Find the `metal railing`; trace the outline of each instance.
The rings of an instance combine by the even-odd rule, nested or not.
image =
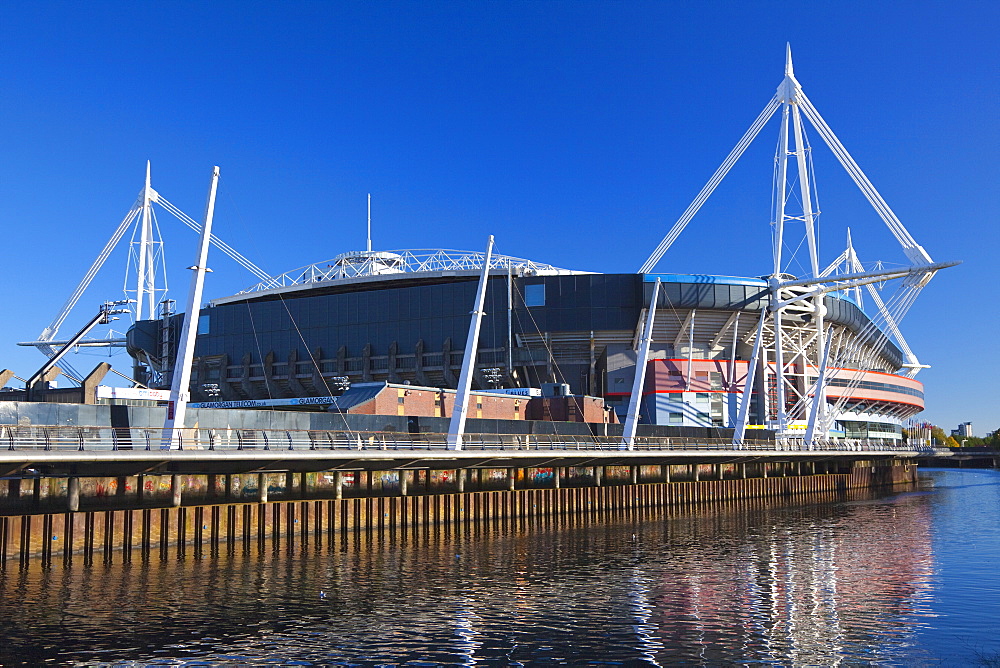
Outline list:
[[[380,431],[362,432],[345,431],[184,428],[177,430],[180,450],[234,451],[315,451],[319,450],[388,451],[431,451],[447,449],[446,434],[430,433],[416,434]],[[168,449],[164,430],[156,428],[117,428],[109,427],[0,425],[0,448],[10,451],[51,450],[103,451]],[[796,452],[819,451],[854,452],[890,452],[936,454],[935,450],[924,445],[888,440],[832,440],[807,443],[803,440],[769,441],[750,440],[734,444],[730,439],[705,439],[674,437],[636,437],[634,449],[638,451],[665,451]],[[603,436],[484,434],[467,434],[463,439],[463,449],[469,451],[624,451],[621,437]]]

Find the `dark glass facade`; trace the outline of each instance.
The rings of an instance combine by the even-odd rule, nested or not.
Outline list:
[[[356,282],[331,282],[281,292],[248,294],[245,300],[222,303],[203,310],[195,351],[192,392],[205,383],[222,383],[223,399],[262,398],[330,393],[323,377],[350,376],[352,380],[382,380],[454,387],[463,356],[478,279],[476,271],[456,275],[397,275]],[[602,355],[605,344],[598,340],[596,361],[587,345],[591,332],[606,334],[604,341],[630,341],[654,288],[649,276],[638,274],[574,274],[550,276],[513,276],[494,276],[489,279],[479,345],[478,368],[499,367],[509,383],[568,382],[577,393],[604,393],[605,387]],[[759,312],[769,300],[763,280],[671,275],[661,285],[658,308]],[[870,337],[881,336],[856,305],[835,295],[827,295],[828,321],[844,324],[856,332],[872,329]],[[151,359],[161,359],[163,335],[157,322],[141,322],[129,332],[130,352],[149,350]],[[176,342],[180,317],[173,317],[167,339]],[[901,361],[901,353],[890,343],[882,354]],[[547,350],[536,342],[550,336],[556,365]],[[162,371],[169,373],[170,353]]]
[[[290,293],[282,299],[228,303],[202,311],[210,317],[209,334],[198,336],[195,355],[201,356],[226,354],[232,360],[239,360],[248,352],[256,363],[270,350],[284,356],[294,349],[304,358],[318,347],[326,354],[333,354],[343,346],[348,356],[359,356],[368,344],[376,354],[383,354],[395,342],[401,351],[411,352],[421,338],[429,351],[440,351],[447,338],[456,349],[464,346],[477,285],[475,279],[425,285],[393,286],[393,280],[382,283],[383,289],[354,290],[328,294]],[[494,279],[489,282],[481,338],[487,348],[493,340],[504,346],[506,339],[506,281]]]
[[[586,275],[554,276],[516,279],[514,286],[514,323],[516,332],[523,333],[629,330],[634,329],[642,307],[642,276],[635,274],[590,274]],[[545,306],[526,307],[522,296],[529,285],[544,285]]]
[[[197,336],[196,357],[227,354],[231,360],[239,360],[248,352],[255,363],[271,350],[284,354],[296,348],[302,357],[319,346],[328,355],[345,345],[347,356],[358,356],[369,343],[374,354],[383,354],[395,342],[401,352],[412,352],[421,339],[427,351],[441,351],[445,340],[450,338],[452,350],[461,350],[465,345],[477,284],[473,277],[448,281],[397,286],[397,280],[378,283],[377,288],[318,294],[307,291],[289,294],[282,298],[229,303],[201,311],[209,318],[208,333]],[[513,309],[510,315],[512,334],[601,330],[628,330],[634,328],[641,308],[642,276],[633,274],[614,275],[592,274],[582,275],[514,278],[511,287]],[[492,277],[488,283],[480,340],[480,348],[502,348],[507,346],[508,290],[506,277]],[[525,293],[543,298],[544,306],[525,307]],[[544,285],[543,291],[528,287]]]

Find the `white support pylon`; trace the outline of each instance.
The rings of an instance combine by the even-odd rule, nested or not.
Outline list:
[[[34,341],[20,342],[16,345],[35,347],[51,359],[62,344],[55,338],[76,305],[104,266],[118,245],[131,230],[131,240],[126,265],[123,289],[128,302],[134,305],[134,320],[155,319],[157,306],[167,293],[167,277],[164,268],[164,255],[163,242],[152,204],[158,205],[199,234],[202,228],[200,224],[161,196],[151,185],[151,168],[148,160],[144,185],[131,207],[99,254],[55,317]],[[209,241],[265,283],[274,279],[223,241],[212,235]],[[87,339],[86,346],[124,347],[127,343],[124,337],[109,334],[99,339]],[[65,358],[61,365],[66,376],[79,382],[84,377],[65,362]],[[135,362],[132,372],[137,375],[144,362]],[[133,281],[131,273],[133,268],[137,271]]]
[[[858,257],[854,248],[850,229],[848,226],[846,235],[847,245],[843,256],[845,260],[844,264],[845,268],[845,273],[854,272],[863,272],[864,268]],[[849,291],[853,296],[859,307],[863,309],[863,295],[860,286],[858,286]]]
[[[828,435],[828,426],[825,418],[826,414],[826,385],[829,361],[830,347],[833,337],[829,336],[821,349],[820,362],[818,366],[818,378],[814,385],[816,394],[812,398],[805,437],[807,447],[811,447],[817,437],[817,429],[821,430],[825,439]]]
[[[901,278],[906,293],[891,310],[880,304],[879,311],[887,329],[881,339],[892,336],[904,351],[906,374],[912,377],[921,367],[902,336],[897,324],[921,288],[932,278],[938,269],[958,263],[934,263],[894,214],[802,90],[794,74],[790,45],[786,45],[784,76],[771,101],[639,270],[643,274],[651,271],[771,117],[780,110],[781,126],[775,164],[773,265],[769,283],[770,305],[762,318],[770,318],[773,341],[766,344],[773,348],[776,389],[775,406],[767,407],[767,397],[761,397],[761,419],[772,420],[780,438],[794,435],[792,422],[803,421],[810,437],[820,438],[835,416],[829,415],[825,399],[827,374],[815,371],[829,360],[825,293],[867,286],[877,306],[881,301],[871,284],[891,278]],[[813,126],[898,241],[911,266],[895,272],[865,272],[852,264],[852,247],[827,269],[820,271],[814,179],[811,170],[810,147],[806,139],[803,117]],[[808,278],[788,280],[784,248],[798,248],[802,243],[789,244],[787,225],[801,223],[807,257],[803,263]],[[806,317],[812,336],[808,346],[784,340],[781,320],[792,316],[784,311],[796,311]],[[761,341],[765,332],[763,319],[755,344],[754,363],[762,367],[755,372],[771,373],[770,365],[758,362],[768,357]],[[747,400],[742,403],[736,429],[741,439],[747,418]],[[786,205],[796,196],[802,210],[790,216]],[[830,275],[835,265],[848,265],[848,275]],[[796,388],[795,380],[804,380],[805,388]],[[796,402],[784,400],[794,394]]]
[[[155,308],[156,300],[155,293],[154,240],[153,236],[151,203],[156,199],[156,194],[151,185],[151,161],[147,161],[144,187],[141,195],[142,201],[142,216],[140,226],[140,240],[137,255],[136,300],[135,318],[136,322],[144,319],[144,310],[146,317],[155,318]]]
[[[805,138],[800,107],[802,89],[794,75],[790,46],[786,45],[785,76],[776,94],[782,106],[782,122],[776,158],[778,170],[775,186],[776,213],[775,226],[774,271],[769,282],[774,335],[775,413],[775,431],[779,439],[790,436],[789,424],[793,419],[807,417],[800,412],[789,416],[786,395],[788,391],[786,374],[785,345],[782,326],[783,310],[789,303],[806,305],[798,299],[783,300],[780,290],[785,260],[784,255],[785,227],[790,223],[803,223],[806,243],[808,270],[814,278],[820,275],[815,225],[816,216],[812,206],[812,193],[813,185],[807,154],[809,148]],[[823,348],[823,319],[825,308],[822,295],[816,295],[811,302],[812,322],[817,338],[816,355],[800,359],[803,369],[819,364]],[[801,211],[799,215],[789,215],[786,206],[795,187],[794,181],[798,182]],[[793,181],[788,180],[790,170],[796,175]]]
[[[903,352],[906,361],[903,366],[907,369],[906,376],[913,378],[922,368],[929,368],[929,365],[921,364],[913,352],[898,326],[895,317],[889,312],[884,301],[873,284],[869,283],[865,286],[885,323]],[[857,256],[852,244],[850,230],[848,230],[847,243],[847,262],[848,270],[854,272],[863,272],[864,268]],[[859,306],[862,306],[861,285],[852,289]]]
[[[776,431],[777,435],[784,435],[786,428],[786,406],[784,376],[785,365],[782,323],[783,318],[781,305],[776,302],[777,291],[772,289],[772,302],[769,307],[772,311],[771,316],[773,321],[774,339],[774,356],[776,383],[775,404],[775,412],[777,424]]]

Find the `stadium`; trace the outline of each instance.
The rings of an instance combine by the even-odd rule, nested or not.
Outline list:
[[[958,263],[934,262],[901,223],[807,97],[794,76],[789,49],[783,79],[772,99],[642,266],[634,273],[599,273],[562,269],[539,262],[480,252],[441,250],[372,251],[353,251],[274,277],[259,270],[224,244],[219,248],[256,272],[262,282],[235,295],[216,299],[200,311],[190,385],[191,400],[202,402],[326,398],[330,403],[354,383],[382,383],[453,389],[458,385],[480,274],[486,283],[481,332],[476,343],[472,386],[477,390],[544,388],[601,398],[621,419],[666,426],[731,428],[736,443],[751,429],[769,429],[779,440],[901,439],[904,424],[924,408],[923,385],[914,378],[923,367],[900,333],[899,322],[938,270]],[[780,116],[770,223],[773,253],[768,275],[755,277],[655,273],[660,260],[768,121]],[[829,148],[899,244],[904,264],[861,264],[847,228],[847,247],[829,264],[820,264],[817,198],[806,121]],[[154,388],[170,388],[182,316],[168,310],[155,319],[138,317],[126,338],[137,381]],[[151,315],[156,292],[140,270],[136,296]],[[151,188],[147,187],[130,216],[160,197]]]
[[[491,257],[485,309],[473,385],[477,389],[538,387],[545,383],[566,383],[571,393],[601,397],[624,418],[636,369],[636,352],[654,290],[659,282],[642,402],[642,422],[661,425],[735,427],[761,318],[771,299],[765,279],[699,275],[605,274],[568,270],[502,255]],[[191,386],[193,402],[260,400],[337,395],[351,384],[380,381],[446,388],[455,388],[484,253],[441,251],[353,252],[279,276],[239,294],[214,300],[200,315]],[[923,408],[922,384],[899,373],[905,358],[848,296],[839,293],[825,299],[827,331],[836,344],[825,397],[838,411],[829,435],[851,438],[899,438],[902,424]],[[140,322],[129,333],[129,352],[155,372],[156,387],[168,387],[181,315]],[[775,362],[760,356],[749,408],[749,426],[773,426],[778,416]],[[785,382],[801,390],[786,392],[785,411],[792,429],[806,422],[806,388],[818,373],[802,354],[785,365]],[[808,313],[785,313],[782,323],[789,358],[815,333]],[[774,334],[764,329],[762,345],[773,346]]]

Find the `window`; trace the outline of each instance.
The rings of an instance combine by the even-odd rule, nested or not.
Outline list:
[[[398,403],[399,405],[403,405],[405,402],[405,397],[403,396],[399,396],[398,399]]]
[[[206,335],[210,333],[210,314],[202,314],[199,318],[197,333],[199,335]]]
[[[541,284],[530,284],[525,286],[525,306],[532,307],[545,305],[545,285],[540,283]]]
[[[668,424],[683,424],[683,413],[669,413],[668,418]]]
[[[710,385],[710,389],[715,390],[723,390],[722,377],[721,372],[709,372]]]
[[[695,398],[696,403],[704,403],[709,401],[709,393],[696,393]]]

